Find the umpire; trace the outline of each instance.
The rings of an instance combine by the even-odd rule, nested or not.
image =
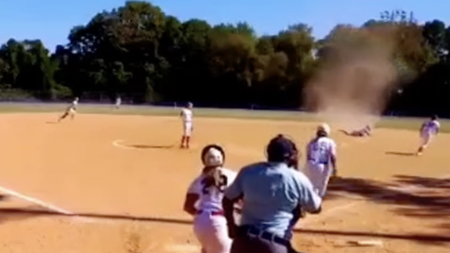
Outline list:
[[[223,200],[223,206],[228,225],[229,234],[230,238],[234,239],[230,253],[285,253],[296,252],[292,247],[290,242],[294,225],[302,217],[301,212],[319,213],[321,209],[321,199],[313,189],[311,182],[297,169],[299,153],[294,142],[282,135],[278,135],[270,141],[266,150],[268,161],[249,165],[241,169],[233,183],[225,192],[225,196]],[[237,226],[233,217],[233,206],[238,200],[243,200],[242,214],[240,226]]]

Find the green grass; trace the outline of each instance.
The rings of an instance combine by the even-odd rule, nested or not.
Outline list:
[[[301,112],[287,111],[265,111],[234,109],[220,109],[196,108],[195,113],[196,117],[236,118],[245,119],[289,120],[292,121],[308,121],[321,120],[318,116],[313,114]],[[179,113],[179,108],[173,107],[132,106],[123,105],[119,110],[113,110],[111,105],[103,105],[81,104],[79,109],[81,113],[98,114],[133,115],[146,115],[169,116],[177,116]],[[5,113],[36,112],[61,112],[66,108],[67,104],[30,104],[6,103],[0,105],[0,112]],[[417,130],[425,119],[421,118],[409,118],[385,117],[377,123],[377,127],[386,128]],[[441,131],[450,133],[450,120],[441,120]]]

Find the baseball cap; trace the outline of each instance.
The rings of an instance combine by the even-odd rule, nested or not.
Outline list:
[[[294,142],[293,141],[282,134],[278,134],[277,136],[271,139],[268,145],[266,150],[269,161],[280,162],[284,161],[287,158],[291,156],[296,154],[298,151],[296,146]]]

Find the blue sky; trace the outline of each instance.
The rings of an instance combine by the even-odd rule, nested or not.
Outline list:
[[[307,23],[313,27],[315,36],[319,38],[324,36],[338,23],[343,23],[359,25],[370,18],[379,18],[379,13],[385,10],[401,9],[414,12],[416,18],[421,22],[439,18],[450,25],[450,1],[443,0],[434,2],[423,0],[278,0],[229,0],[225,1],[201,0],[155,0],[151,2],[161,7],[166,14],[174,15],[183,21],[192,18],[204,19],[214,24],[223,22],[230,23],[245,21],[251,24],[259,34],[273,34],[293,23]],[[75,1],[61,0],[0,0],[0,44],[12,37],[20,40],[25,39],[41,39],[52,52],[56,45],[67,43],[67,36],[70,30],[74,25],[85,24],[99,11],[108,10],[121,5],[126,1],[114,0],[79,0]]]

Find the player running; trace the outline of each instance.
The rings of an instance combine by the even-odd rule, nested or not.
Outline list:
[[[68,116],[70,116],[72,120],[74,119],[76,112],[78,104],[78,98],[77,96],[67,108],[63,115],[58,119],[58,123],[62,120],[66,118]]]
[[[193,104],[189,101],[186,106],[186,107],[182,108],[180,114],[183,124],[183,133],[180,146],[182,148],[189,148],[190,146],[190,142],[191,136],[193,129],[193,111],[192,113]]]
[[[421,144],[416,153],[417,156],[420,156],[428,146],[432,140],[439,132],[440,128],[440,124],[438,121],[438,117],[434,114],[430,119],[430,120],[424,122],[421,127],[420,130]]]
[[[331,131],[328,124],[322,124],[317,127],[316,136],[314,139],[309,142],[306,148],[306,155],[307,159],[304,172],[310,180],[314,187],[318,191],[319,196],[324,197],[325,195],[330,176],[337,176],[336,157],[336,143],[329,136]]]
[[[231,240],[228,235],[227,224],[222,207],[222,202],[224,194],[224,190],[233,182],[237,175],[234,171],[224,168],[225,152],[219,145],[208,145],[201,151],[201,159],[204,167],[201,173],[191,184],[188,189],[184,205],[184,211],[193,216],[194,216],[194,232],[202,247],[202,253],[229,253],[231,245]]]

